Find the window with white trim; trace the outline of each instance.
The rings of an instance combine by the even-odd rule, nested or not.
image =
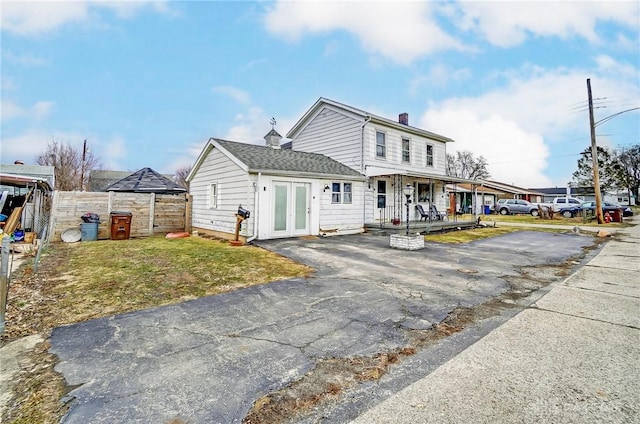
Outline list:
[[[434,161],[434,152],[433,145],[426,144],[426,165],[432,167],[433,167]]]
[[[381,158],[385,158],[386,156],[386,134],[380,131],[376,132],[376,157]]]
[[[217,208],[218,204],[218,185],[215,183],[213,183],[209,185],[208,196],[208,208],[213,209]]]
[[[348,182],[341,183],[337,182],[332,182],[332,195],[331,200],[332,204],[352,204],[352,183]]]
[[[410,151],[410,140],[406,138],[402,138],[402,161],[405,162],[410,162],[410,156],[411,158]]]

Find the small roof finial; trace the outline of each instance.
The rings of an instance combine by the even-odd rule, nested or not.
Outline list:
[[[272,130],[273,130],[277,123],[276,119],[274,118],[276,117],[272,117],[270,121],[271,127],[272,125]]]

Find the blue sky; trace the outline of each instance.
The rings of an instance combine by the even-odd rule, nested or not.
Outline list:
[[[472,2],[332,1],[247,2],[233,1],[129,1],[1,1],[1,161],[7,164],[19,159],[31,164],[51,139],[81,147],[84,138],[105,169],[134,171],[147,166],[167,174],[192,163],[210,136],[252,143],[262,143],[273,115],[278,121],[276,128],[283,135],[319,97],[327,97],[395,120],[400,112],[408,112],[410,124],[454,139],[447,151],[468,150],[487,158],[493,179],[528,187],[563,186],[569,181],[580,152],[589,146],[586,79],[590,77],[596,106],[596,120],[640,105],[640,1],[476,1]],[[623,114],[597,127],[598,144],[614,147],[640,143],[640,110]]]

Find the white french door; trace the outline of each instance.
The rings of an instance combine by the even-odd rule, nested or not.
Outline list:
[[[310,184],[306,183],[302,183],[281,181],[274,181],[272,184],[273,199],[272,230],[273,235],[280,236],[289,236],[306,235],[310,234]]]

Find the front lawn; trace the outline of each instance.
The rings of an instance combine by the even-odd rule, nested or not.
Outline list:
[[[38,272],[34,274],[32,263],[27,263],[14,278],[9,293],[6,330],[2,336],[2,342],[65,324],[162,305],[174,303],[248,286],[282,279],[305,276],[312,272],[310,268],[268,251],[252,246],[231,247],[228,242],[195,237],[167,239],[161,236],[121,241],[101,241],[52,244],[37,266]]]

